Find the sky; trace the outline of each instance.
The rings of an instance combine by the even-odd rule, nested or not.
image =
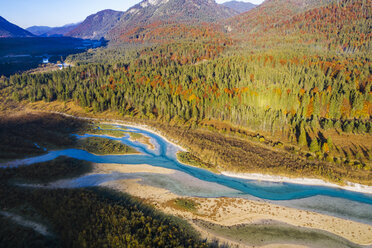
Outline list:
[[[84,20],[88,16],[104,9],[111,9],[124,11],[143,0],[0,0],[0,16],[17,25],[23,28],[27,28],[34,25],[41,26],[49,26],[53,27],[58,26],[62,26],[66,24],[76,23]],[[242,0],[240,1],[250,2],[256,4],[260,4],[264,0]],[[218,0],[215,2],[222,3],[229,0]]]

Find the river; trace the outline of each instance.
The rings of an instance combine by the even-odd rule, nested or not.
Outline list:
[[[182,149],[156,134],[139,128],[122,126],[117,126],[119,130],[125,132],[125,137],[118,138],[102,135],[75,135],[79,138],[98,136],[120,141],[125,144],[133,147],[141,153],[137,155],[95,155],[79,149],[71,149],[51,151],[44,155],[0,164],[3,167],[12,167],[23,166],[52,160],[60,156],[64,156],[96,163],[107,163],[122,164],[126,166],[144,164],[171,169],[178,171],[178,176],[156,175],[149,173],[137,173],[132,174],[120,173],[89,175],[82,176],[71,181],[72,187],[82,187],[97,186],[105,182],[130,178],[140,178],[146,184],[167,189],[179,195],[203,197],[238,197],[257,200],[262,200],[286,206],[309,210],[358,221],[372,225],[372,194],[366,194],[333,187],[296,184],[292,183],[241,179],[213,173],[209,171],[185,165],[177,161],[176,154]],[[156,146],[154,150],[149,149],[145,144],[131,141],[128,136],[130,132],[139,133],[151,138],[151,142]]]

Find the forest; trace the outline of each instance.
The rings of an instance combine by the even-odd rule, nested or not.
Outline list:
[[[139,118],[170,120],[176,119],[181,123],[189,122],[197,125],[206,120],[226,121],[234,125],[247,127],[252,130],[268,132],[276,136],[288,137],[289,142],[295,143],[314,152],[328,152],[334,149],[331,138],[316,134],[321,130],[335,129],[341,132],[363,134],[372,132],[370,117],[372,113],[371,76],[371,64],[366,57],[364,61],[345,58],[336,58],[330,59],[318,56],[294,55],[271,55],[263,53],[224,57],[201,63],[182,63],[166,55],[172,52],[158,48],[154,51],[158,56],[145,55],[149,48],[145,48],[141,57],[126,64],[88,64],[57,72],[33,75],[27,74],[11,76],[2,83],[13,87],[12,98],[17,101],[74,101],[82,107],[90,109],[94,112],[113,110],[123,115],[135,116]],[[187,46],[178,49],[180,54],[189,52]]]
[[[61,71],[38,74],[17,74],[0,80],[0,88],[5,96],[17,102],[73,102],[83,108],[88,113],[114,112],[124,117],[170,123],[190,128],[207,128],[231,135],[239,135],[262,144],[296,153],[309,160],[316,160],[345,165],[365,171],[371,172],[372,146],[365,142],[372,133],[371,121],[372,109],[372,79],[370,17],[372,7],[370,1],[358,0],[349,1],[345,0],[336,2],[322,1],[285,11],[287,6],[271,6],[272,2],[226,21],[231,32],[224,31],[221,25],[191,24],[187,25],[162,22],[153,23],[121,35],[123,43],[70,56],[67,60],[76,66]],[[276,18],[273,25],[266,21],[273,13]]]

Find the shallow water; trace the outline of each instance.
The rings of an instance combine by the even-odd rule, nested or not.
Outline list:
[[[163,175],[147,173],[136,173],[132,174],[118,173],[83,176],[71,182],[71,187],[81,187],[96,186],[108,181],[130,178],[141,178],[143,183],[167,189],[174,193],[181,195],[204,197],[242,197],[252,199],[260,198],[276,203],[325,213],[360,220],[361,218],[367,223],[372,223],[372,195],[349,191],[332,187],[304,185],[280,182],[272,182],[241,179],[215,174],[209,171],[185,165],[177,161],[176,154],[180,148],[168,142],[163,138],[153,133],[141,129],[124,126],[122,130],[126,135],[120,139],[102,135],[91,135],[77,136],[78,138],[91,137],[104,137],[122,142],[137,149],[142,154],[134,155],[112,155],[98,156],[79,149],[69,149],[57,151],[52,151],[44,155],[2,164],[0,166],[23,166],[52,160],[60,156],[65,156],[97,163],[111,163],[132,165],[139,164],[145,164],[172,169],[179,172],[172,175]],[[128,132],[140,133],[150,138],[156,148],[152,150],[142,143],[130,141]],[[353,209],[363,209],[363,215],[358,215]],[[336,208],[332,203],[337,204]]]

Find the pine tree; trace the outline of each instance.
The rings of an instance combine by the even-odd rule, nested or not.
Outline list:
[[[310,145],[310,150],[311,152],[315,152],[319,151],[319,146],[316,136],[312,141]]]
[[[302,127],[300,130],[300,134],[298,140],[298,144],[301,146],[306,147],[308,146],[306,136],[306,132],[304,128]]]
[[[342,128],[343,131],[349,133],[353,131],[353,129],[352,125],[348,122],[344,123],[344,124]]]
[[[333,142],[330,136],[327,140],[328,145],[329,149],[329,150],[333,150],[334,147]]]

